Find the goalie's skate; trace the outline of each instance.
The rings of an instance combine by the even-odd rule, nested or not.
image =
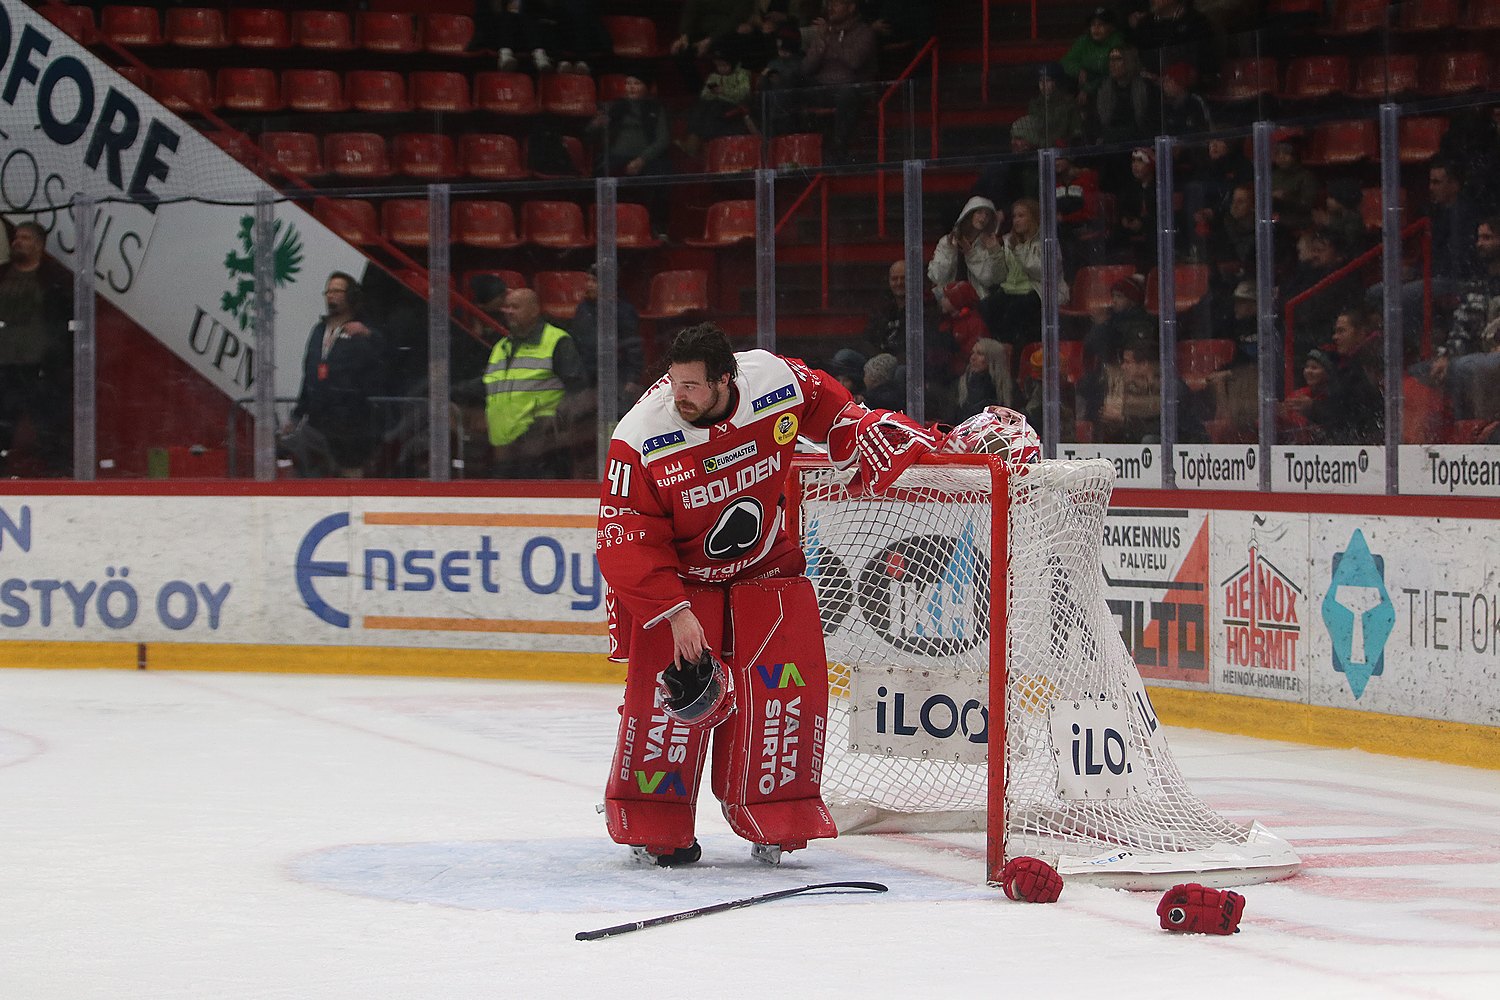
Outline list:
[[[751,851],[751,856],[753,860],[769,865],[775,866],[780,864],[783,851],[779,845],[765,844],[752,844]]]
[[[665,867],[676,867],[695,863],[701,859],[701,848],[696,839],[691,845],[663,854],[654,854],[644,846],[631,846],[632,858],[639,863],[650,866]]]

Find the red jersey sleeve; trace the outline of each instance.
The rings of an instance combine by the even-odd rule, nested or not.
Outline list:
[[[601,495],[597,532],[597,556],[601,571],[618,600],[633,617],[650,627],[661,617],[688,603],[674,547],[674,533],[670,509],[662,501],[640,455],[628,443],[615,439],[610,443]]]
[[[799,360],[786,357],[786,362],[801,385],[805,400],[800,429],[800,435],[820,444],[828,441],[829,432],[839,414],[854,399],[846,387],[833,376],[820,370],[812,369]]]

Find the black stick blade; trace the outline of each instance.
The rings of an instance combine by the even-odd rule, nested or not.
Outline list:
[[[729,910],[820,891],[857,891],[888,892],[888,886],[877,882],[855,881],[840,881],[812,884],[708,905],[680,912],[594,930],[577,932],[574,939],[581,941],[595,940],[636,931],[649,927],[662,925]]]

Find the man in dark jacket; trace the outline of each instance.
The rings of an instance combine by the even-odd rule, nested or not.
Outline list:
[[[29,423],[35,438],[35,457],[40,473],[67,476],[71,467],[70,443],[71,435],[72,342],[68,327],[72,312],[71,277],[63,267],[45,256],[46,231],[38,224],[28,220],[17,225],[11,243],[11,259],[0,268],[0,474],[18,476],[11,451],[21,424]]]

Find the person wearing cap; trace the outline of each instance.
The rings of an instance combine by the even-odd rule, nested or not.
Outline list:
[[[600,174],[608,176],[633,176],[669,173],[671,169],[667,156],[670,140],[668,115],[661,103],[649,94],[649,75],[643,68],[634,67],[624,73],[623,96],[608,103],[589,124],[588,130],[601,140],[602,149],[598,169]]]
[[[1333,352],[1319,347],[1307,353],[1308,358],[1320,355],[1327,373],[1326,383],[1321,382],[1309,393],[1289,393],[1283,411],[1299,414],[1306,422],[1302,435],[1308,443],[1335,444],[1378,444],[1384,439],[1384,397],[1376,379],[1371,377],[1370,368],[1378,364],[1381,333],[1375,315],[1360,305],[1351,305],[1340,312],[1334,328]],[[1308,366],[1305,362],[1303,374],[1306,379]]]
[[[1106,312],[1094,318],[1094,323],[1084,338],[1085,366],[1092,371],[1116,360],[1125,342],[1138,332],[1150,333],[1156,328],[1156,321],[1144,308],[1145,292],[1143,283],[1133,276],[1119,279],[1110,289],[1110,304]]]
[[[1118,31],[1116,14],[1108,7],[1097,7],[1092,12],[1085,30],[1072,44],[1059,62],[1070,78],[1076,82],[1081,105],[1090,100],[1108,74],[1108,56],[1111,49],[1125,43],[1124,36]]]
[[[851,348],[842,348],[836,352],[824,370],[831,374],[848,390],[856,402],[862,402],[865,390],[863,378],[864,369],[868,359],[858,351]]]
[[[1328,396],[1329,377],[1335,368],[1335,363],[1327,351],[1314,348],[1305,355],[1302,367],[1303,385],[1289,393],[1278,408],[1278,414],[1282,440],[1288,443],[1301,444],[1314,443],[1314,432],[1308,414]]]
[[[727,48],[720,46],[712,51],[713,72],[707,75],[698,99],[688,113],[687,132],[680,146],[690,155],[696,155],[704,140],[727,135],[743,135],[756,130],[749,111],[752,89],[750,72],[736,60]]]
[[[1156,164],[1153,149],[1139,146],[1132,151],[1130,159],[1130,179],[1115,189],[1117,212],[1116,229],[1110,233],[1109,245],[1115,253],[1135,265],[1138,272],[1148,273],[1157,261],[1157,234]]]
[[[1259,338],[1256,287],[1251,281],[1242,281],[1234,289],[1231,297],[1233,310],[1234,352],[1228,364],[1220,370],[1206,374],[1205,383],[1214,400],[1214,415],[1217,428],[1214,438],[1216,443],[1248,443],[1258,439],[1257,430],[1259,422],[1259,372],[1258,368]]]
[[[1075,143],[1083,136],[1083,120],[1077,104],[1068,87],[1068,75],[1060,63],[1042,64],[1038,72],[1038,94],[1029,101],[1027,116],[1031,121],[1038,145],[1047,147]]]

